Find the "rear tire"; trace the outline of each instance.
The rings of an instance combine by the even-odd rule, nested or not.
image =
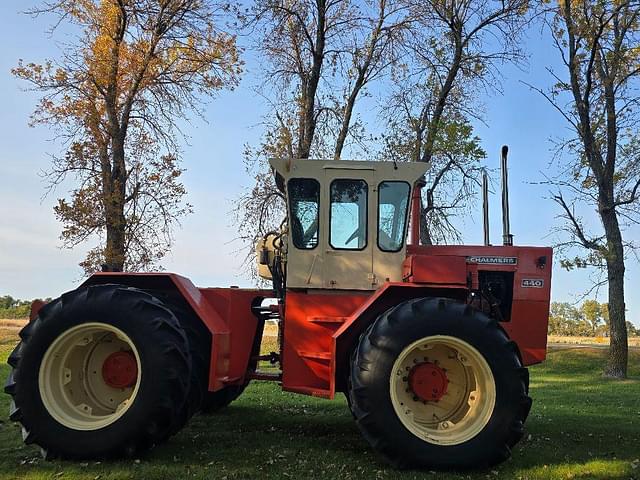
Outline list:
[[[9,357],[8,363],[13,367],[4,390],[12,396],[10,418],[22,424],[24,442],[40,444],[47,456],[83,459],[134,455],[162,441],[175,432],[189,387],[191,364],[186,336],[172,312],[150,294],[137,289],[114,285],[99,285],[79,289],[65,294],[43,307],[36,318],[20,331],[21,341]],[[118,369],[118,362],[129,362],[135,357],[137,366],[126,370]],[[106,366],[110,357],[111,367]]]
[[[510,456],[512,447],[521,439],[531,402],[528,392],[528,370],[522,366],[515,343],[510,341],[498,323],[470,307],[448,299],[436,298],[422,298],[405,302],[383,313],[363,335],[352,357],[349,393],[350,405],[358,426],[369,443],[390,462],[400,468],[412,467],[441,469],[483,467],[504,461]]]

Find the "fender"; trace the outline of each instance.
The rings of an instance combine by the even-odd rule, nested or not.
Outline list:
[[[334,397],[336,391],[346,391],[347,387],[346,382],[349,372],[350,358],[354,347],[357,343],[360,336],[377,317],[390,308],[402,302],[416,298],[425,297],[445,297],[465,301],[469,289],[457,284],[432,286],[401,282],[387,282],[370,297],[354,312],[347,319],[337,331],[332,336],[332,351],[330,397]]]
[[[257,317],[253,314],[252,307],[266,297],[271,296],[271,292],[265,290],[230,288],[197,288],[189,279],[173,273],[132,273],[107,272],[94,274],[80,286],[107,284],[119,284],[147,290],[153,290],[171,294],[183,300],[206,326],[212,337],[210,364],[209,371],[209,391],[217,391],[228,385],[244,384],[250,358],[254,349],[254,338],[262,333]]]
[[[222,316],[214,309],[201,292],[189,279],[173,273],[135,273],[106,272],[102,273],[95,273],[79,287],[104,284],[118,284],[148,290],[154,290],[166,292],[177,293],[203,322],[211,333],[212,338],[210,368],[210,380],[209,389],[213,391],[221,389],[227,376],[230,352],[230,331]]]

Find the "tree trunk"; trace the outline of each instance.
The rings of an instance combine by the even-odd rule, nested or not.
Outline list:
[[[112,154],[113,165],[111,173],[109,177],[110,188],[105,197],[106,243],[104,254],[106,267],[110,271],[123,271],[125,260],[125,241],[126,221],[124,213],[126,188],[126,168],[125,163],[124,140],[123,138],[115,138],[112,144],[113,151]],[[118,135],[118,137],[122,137],[125,135]]]
[[[421,245],[429,245],[427,246],[433,245],[433,243],[429,229],[428,221],[428,214],[429,210],[428,207],[424,207],[424,201],[425,200],[421,199],[421,209],[420,234],[420,241]]]
[[[367,75],[369,72],[384,20],[384,6],[383,6],[375,29],[372,33],[370,43],[367,52],[366,58],[362,65],[357,67],[358,74],[352,90],[349,96],[344,112],[341,128],[337,138],[336,145],[334,152],[334,160],[339,160],[349,131],[350,123],[355,103],[360,91],[365,84],[367,79]]]
[[[340,160],[342,152],[349,130],[351,117],[352,117],[354,105],[358,94],[364,82],[364,76],[360,74],[346,104],[342,122],[340,131],[337,138],[334,153],[334,160]]]
[[[436,137],[441,127],[440,123],[444,115],[446,104],[458,73],[460,69],[462,58],[462,49],[460,36],[460,32],[454,32],[457,39],[456,44],[456,48],[453,61],[437,99],[436,106],[426,130],[427,134],[422,150],[421,162],[431,162],[433,156]],[[421,242],[426,245],[432,245],[432,240],[428,230],[427,219],[428,210],[426,207],[422,212],[421,224],[425,226],[421,230]]]
[[[607,362],[604,372],[604,376],[616,378],[626,378],[627,374],[628,354],[628,347],[624,292],[624,278],[625,270],[622,238],[616,213],[614,208],[609,208],[600,212],[606,235],[608,248],[607,254],[608,300],[610,339],[610,345]]]
[[[123,271],[125,258],[125,237],[124,232],[125,218],[121,210],[117,204],[114,204],[112,209],[106,212],[106,243],[104,255],[107,271]]]
[[[420,241],[421,245],[425,245],[429,246],[433,245],[433,241],[432,241],[430,233],[429,228],[426,221],[427,216],[424,212],[420,226]]]
[[[316,95],[325,54],[325,39],[326,34],[325,30],[327,9],[325,0],[317,0],[316,4],[318,16],[316,30],[315,47],[312,53],[313,58],[313,62],[304,93],[303,103],[304,107],[303,117],[304,119],[304,130],[301,132],[302,140],[298,157],[305,159],[309,158],[315,132],[316,124],[316,113],[315,109]]]

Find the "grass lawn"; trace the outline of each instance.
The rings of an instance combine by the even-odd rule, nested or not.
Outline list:
[[[361,437],[343,399],[328,401],[282,392],[276,384],[254,382],[240,398],[221,414],[195,417],[186,428],[168,442],[138,459],[116,462],[70,462],[41,460],[38,448],[22,445],[19,427],[8,421],[9,396],[0,393],[0,479],[149,479],[262,478],[297,479],[301,478],[496,479],[553,479],[557,478],[640,479],[640,351],[631,352],[630,379],[623,382],[608,381],[599,377],[605,350],[580,348],[552,351],[546,364],[531,368],[531,392],[534,402],[525,437],[515,450],[512,459],[490,470],[467,472],[440,472],[394,471],[380,460]],[[0,327],[0,376],[5,379],[9,370],[6,359],[16,340],[15,329]]]

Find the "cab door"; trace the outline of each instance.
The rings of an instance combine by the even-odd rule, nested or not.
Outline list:
[[[388,282],[397,282],[402,281],[402,265],[406,255],[406,239],[408,228],[409,203],[412,189],[410,183],[404,179],[394,178],[389,174],[384,175],[377,175],[376,184],[375,212],[371,217],[376,221],[373,227],[376,243],[373,253],[373,272],[378,286]]]
[[[364,290],[372,290],[376,288],[373,273],[373,251],[375,244],[375,233],[371,229],[370,215],[375,214],[374,168],[350,169],[333,168],[328,165],[325,169],[325,185],[323,203],[326,207],[325,216],[328,228],[324,229],[322,243],[324,248],[323,279],[325,288]]]

